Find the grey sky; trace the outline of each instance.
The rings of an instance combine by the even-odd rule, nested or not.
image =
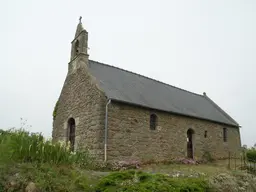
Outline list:
[[[90,59],[96,60],[148,76],[178,87],[201,94],[205,93],[241,124],[242,144],[253,145],[256,141],[256,79],[255,75],[256,67],[256,0],[216,0],[212,1],[200,0],[175,1],[165,0],[132,0],[128,1],[108,0],[81,1],[53,0],[36,1],[32,0],[9,0],[0,2],[1,41],[0,48],[1,57],[0,96],[0,128],[20,127],[20,117],[27,119],[31,131],[43,132],[45,136],[50,137],[52,126],[52,110],[59,95],[67,72],[70,55],[70,43],[73,39],[79,16],[83,16],[83,24],[89,33]]]

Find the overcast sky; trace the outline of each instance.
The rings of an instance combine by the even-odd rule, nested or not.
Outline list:
[[[52,113],[55,103],[59,96],[67,72],[70,55],[71,42],[74,37],[79,15],[83,16],[83,24],[89,33],[90,59],[106,63],[138,73],[199,94],[204,92],[236,120],[242,126],[241,131],[242,143],[250,146],[256,143],[256,21],[256,0],[250,0],[186,0],[131,0],[127,1],[113,0],[79,0],[44,0],[40,1],[30,0],[0,0],[0,20],[1,24],[0,39],[1,66],[0,85],[0,128],[20,127],[20,118],[27,119],[27,129],[36,132],[42,132],[45,136],[50,137],[52,129]]]

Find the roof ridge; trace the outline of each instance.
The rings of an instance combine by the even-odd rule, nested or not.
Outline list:
[[[194,92],[183,89],[169,84],[155,79],[139,74],[125,69],[111,65],[104,63],[89,59],[89,61],[90,61],[103,65],[110,67],[115,68],[119,70],[120,70],[134,74],[138,76],[140,76],[154,81],[168,86],[178,89],[182,91],[186,92],[199,96],[203,97],[205,96],[197,93],[194,93]]]

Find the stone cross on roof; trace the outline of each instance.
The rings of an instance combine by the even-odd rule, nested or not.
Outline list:
[[[79,18],[79,23],[81,23],[82,17],[81,15]]]

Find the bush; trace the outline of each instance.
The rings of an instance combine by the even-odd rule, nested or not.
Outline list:
[[[255,148],[251,148],[247,150],[246,153],[246,154],[248,161],[252,162],[256,162],[256,149]]]
[[[208,189],[208,185],[206,181],[202,178],[173,178],[165,175],[159,174],[152,174],[138,171],[129,170],[131,171],[114,172],[105,177],[101,179],[95,189],[100,192],[112,191],[125,192],[123,191],[130,192],[134,191],[145,192],[149,191],[162,192],[187,192],[191,191],[204,192]]]
[[[62,143],[58,142],[54,144],[49,140],[45,140],[41,134],[30,133],[26,131],[22,130],[16,130],[12,129],[7,131],[0,131],[0,162],[4,162],[7,163],[11,161],[16,162],[29,162],[57,164],[75,164],[81,166],[88,166],[92,161],[92,159],[87,151],[81,152],[77,152],[75,153],[71,152],[69,147],[66,143]]]
[[[214,159],[209,151],[205,151],[202,157],[203,162],[209,163],[207,162],[211,163],[215,161],[215,159]]]

